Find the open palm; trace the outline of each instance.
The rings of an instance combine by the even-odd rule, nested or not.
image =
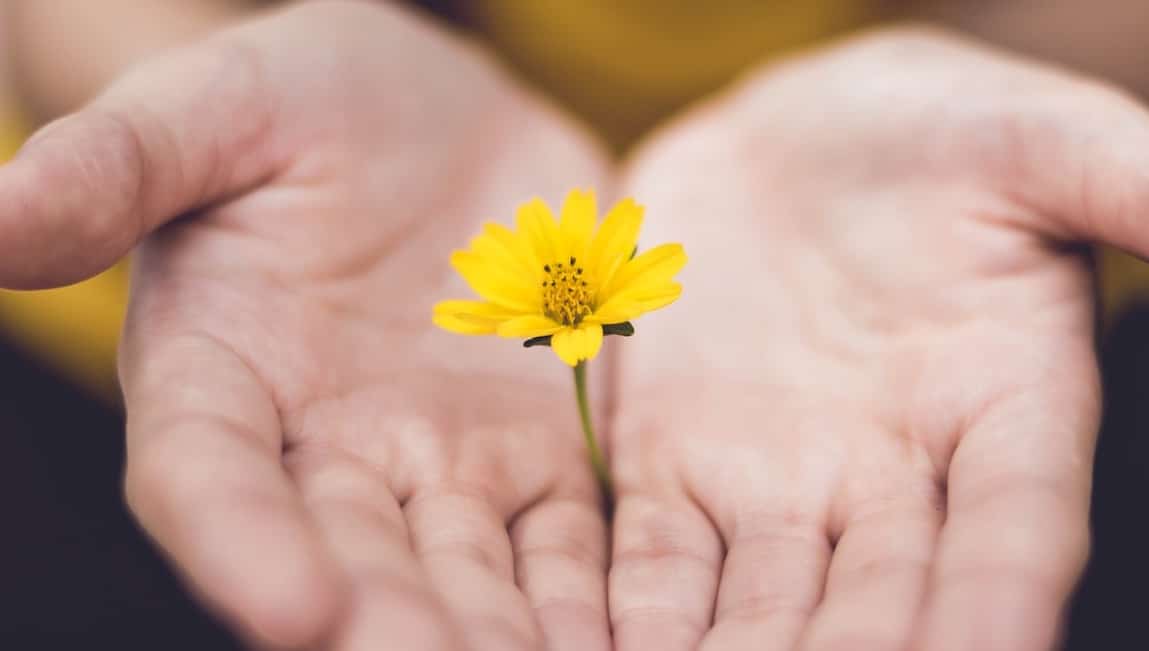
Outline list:
[[[1133,224],[1149,210],[1149,114],[1114,91],[929,32],[882,32],[768,69],[702,108],[646,146],[631,165],[626,191],[644,199],[652,216],[647,236],[686,242],[693,257],[682,278],[686,292],[671,314],[652,320],[623,351],[611,447],[619,494],[610,582],[610,604],[617,649],[629,650],[900,649],[1046,650],[1056,641],[1060,614],[1085,561],[1091,463],[1100,404],[1093,347],[1094,302],[1088,258],[1072,241],[1098,238],[1149,254],[1149,238]]]
[[[6,264],[5,280],[21,287],[63,282],[103,267],[154,227],[135,259],[133,297],[120,363],[129,416],[128,498],[137,516],[203,597],[259,645],[341,649],[466,649],[609,648],[605,593],[606,533],[593,477],[586,466],[566,370],[549,355],[497,341],[464,341],[428,327],[434,300],[463,291],[446,261],[483,219],[510,215],[518,202],[537,193],[556,201],[570,184],[603,185],[605,167],[591,142],[504,78],[478,51],[394,10],[357,3],[320,3],[261,20],[136,70],[86,110],[44,130],[0,179],[7,197],[18,197],[20,214],[4,215],[17,242],[52,242],[53,253]],[[189,210],[188,219],[160,225]]]

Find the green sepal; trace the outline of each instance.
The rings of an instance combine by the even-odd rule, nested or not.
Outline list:
[[[635,327],[628,321],[619,323],[604,325],[603,330],[604,335],[615,335],[629,337],[635,334]]]
[[[604,336],[609,335],[614,335],[628,337],[635,335],[635,328],[629,321],[620,323],[603,325],[602,327]],[[529,348],[539,346],[551,346],[552,335],[529,338],[523,342],[523,348]]]

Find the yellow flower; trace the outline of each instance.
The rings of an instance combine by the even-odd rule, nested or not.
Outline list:
[[[434,306],[433,323],[451,332],[472,335],[495,335],[524,339],[549,336],[556,355],[571,367],[595,357],[601,348],[605,326],[627,322],[642,314],[666,306],[678,298],[682,288],[673,278],[687,259],[681,244],[664,244],[633,257],[644,210],[630,198],[620,201],[598,225],[594,192],[574,190],[567,195],[558,221],[546,203],[536,198],[518,208],[516,231],[495,223],[487,223],[468,249],[454,252],[450,262],[482,300],[446,300]]]

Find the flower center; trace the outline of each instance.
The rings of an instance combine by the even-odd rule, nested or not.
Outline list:
[[[542,283],[543,310],[545,315],[555,321],[567,326],[577,325],[585,317],[593,312],[593,297],[584,274],[584,269],[577,265],[576,257],[569,257],[569,265],[562,262],[543,265],[544,279]]]

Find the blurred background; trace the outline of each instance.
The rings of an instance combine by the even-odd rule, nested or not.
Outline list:
[[[115,381],[115,347],[127,293],[126,262],[92,280],[60,290],[21,293],[0,291],[0,531],[0,649],[238,649],[238,645],[188,598],[123,508],[120,486],[123,417]],[[595,126],[620,154],[662,119],[755,64],[872,25],[910,19],[938,22],[1023,52],[1113,80],[1143,97],[1149,96],[1149,2],[1118,0],[986,0],[918,2],[895,0],[579,0],[427,0],[407,4],[486,41],[522,76]],[[1149,611],[1140,589],[1149,583],[1149,527],[1141,516],[1149,482],[1149,271],[1143,263],[1112,251],[1097,252],[1104,335],[1100,338],[1107,401],[1096,471],[1093,517],[1095,553],[1070,616],[1069,650],[1149,648],[1143,622]],[[0,157],[8,158],[37,125],[77,108],[130,63],[279,2],[250,0],[0,0]]]

